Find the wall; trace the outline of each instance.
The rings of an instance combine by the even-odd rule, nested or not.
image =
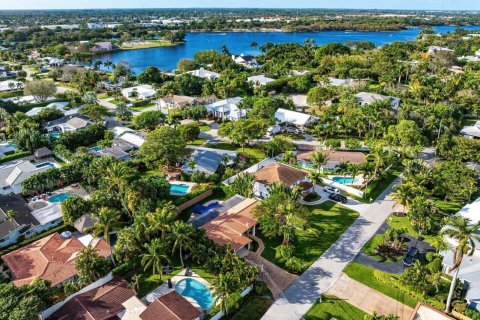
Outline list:
[[[187,201],[184,203],[176,207],[179,212],[180,212],[199,202],[212,195],[213,193],[212,189],[210,189],[192,199]]]
[[[364,194],[365,193],[361,191],[352,187],[347,186],[333,181],[325,178],[322,178],[324,184],[334,187],[353,195],[363,198]]]

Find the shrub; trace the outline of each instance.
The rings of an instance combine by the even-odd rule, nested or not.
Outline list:
[[[286,266],[288,270],[294,273],[299,273],[303,271],[304,267],[300,259],[295,257],[292,257],[288,259],[286,263]]]
[[[0,163],[2,163],[25,157],[30,155],[30,153],[28,152],[17,152],[15,153],[6,155],[2,157],[0,157]]]
[[[467,308],[464,314],[469,317],[473,320],[480,320],[480,312],[479,312],[476,310],[471,309]]]
[[[327,147],[335,149],[337,149],[341,147],[341,141],[338,139],[327,139],[325,143]]]
[[[466,311],[467,307],[467,304],[465,302],[461,301],[456,301],[452,303],[453,308],[458,312],[462,314]]]
[[[359,140],[357,139],[346,139],[345,142],[345,146],[348,148],[353,149],[357,149],[361,147],[361,144]]]
[[[293,256],[294,252],[294,246],[289,246],[281,245],[280,248],[280,253],[282,257],[286,259],[290,259]]]
[[[152,100],[150,99],[146,99],[144,100],[136,101],[132,103],[132,107],[139,107],[146,106],[152,103]]]

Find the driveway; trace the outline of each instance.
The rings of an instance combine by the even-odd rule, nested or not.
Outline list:
[[[300,319],[310,309],[320,296],[330,288],[341,275],[343,270],[347,264],[353,260],[361,250],[365,243],[375,234],[388,216],[392,213],[395,202],[389,195],[393,186],[400,182],[400,178],[397,178],[372,204],[364,204],[350,199],[346,207],[350,208],[359,212],[360,216],[329,249],[312,264],[284,293],[283,297],[276,300],[263,317],[262,319],[269,320],[285,320]]]
[[[413,311],[412,308],[397,301],[377,291],[350,278],[346,274],[342,274],[332,287],[328,289],[327,294],[335,296],[346,301],[347,302],[368,313],[371,314],[375,311],[377,313],[381,315],[391,314],[399,316],[400,320],[404,320],[409,319]]]

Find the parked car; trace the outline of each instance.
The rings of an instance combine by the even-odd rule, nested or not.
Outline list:
[[[403,264],[406,266],[410,266],[414,263],[417,258],[418,254],[418,248],[411,246],[405,255],[403,259]]]
[[[329,199],[331,199],[331,200],[345,204],[348,202],[348,198],[345,196],[341,194],[337,193],[333,193],[329,195]]]
[[[339,189],[336,188],[331,186],[326,186],[324,189],[325,192],[332,194],[336,194],[340,193]]]

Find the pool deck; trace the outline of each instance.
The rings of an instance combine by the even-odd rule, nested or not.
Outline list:
[[[176,180],[172,180],[174,181],[169,181],[169,184],[172,185],[187,185],[188,187],[188,188],[185,193],[186,194],[173,192],[169,193],[172,195],[179,196],[185,196],[183,195],[190,193],[192,188],[196,185],[197,185],[196,183],[180,181]]]
[[[146,296],[141,299],[141,301],[148,305],[149,303],[146,298],[149,294],[153,293],[162,296],[176,290],[175,287],[178,282],[185,279],[192,278],[206,286],[210,291],[211,284],[204,279],[193,271],[191,271],[192,276],[184,276],[187,269],[183,269],[176,275],[171,278],[172,284],[172,288],[168,288],[168,281],[147,294]],[[196,301],[192,298],[183,296],[185,298],[194,306],[200,309],[202,309]]]
[[[339,175],[328,175],[327,178],[328,179],[340,184],[342,184],[348,186],[362,186],[364,182],[364,179],[363,175],[359,175],[355,176],[355,181],[354,179],[353,183],[346,183],[346,184],[333,180],[333,178],[339,177],[343,179],[343,178],[348,179],[353,177],[349,175],[348,175],[344,177]]]

